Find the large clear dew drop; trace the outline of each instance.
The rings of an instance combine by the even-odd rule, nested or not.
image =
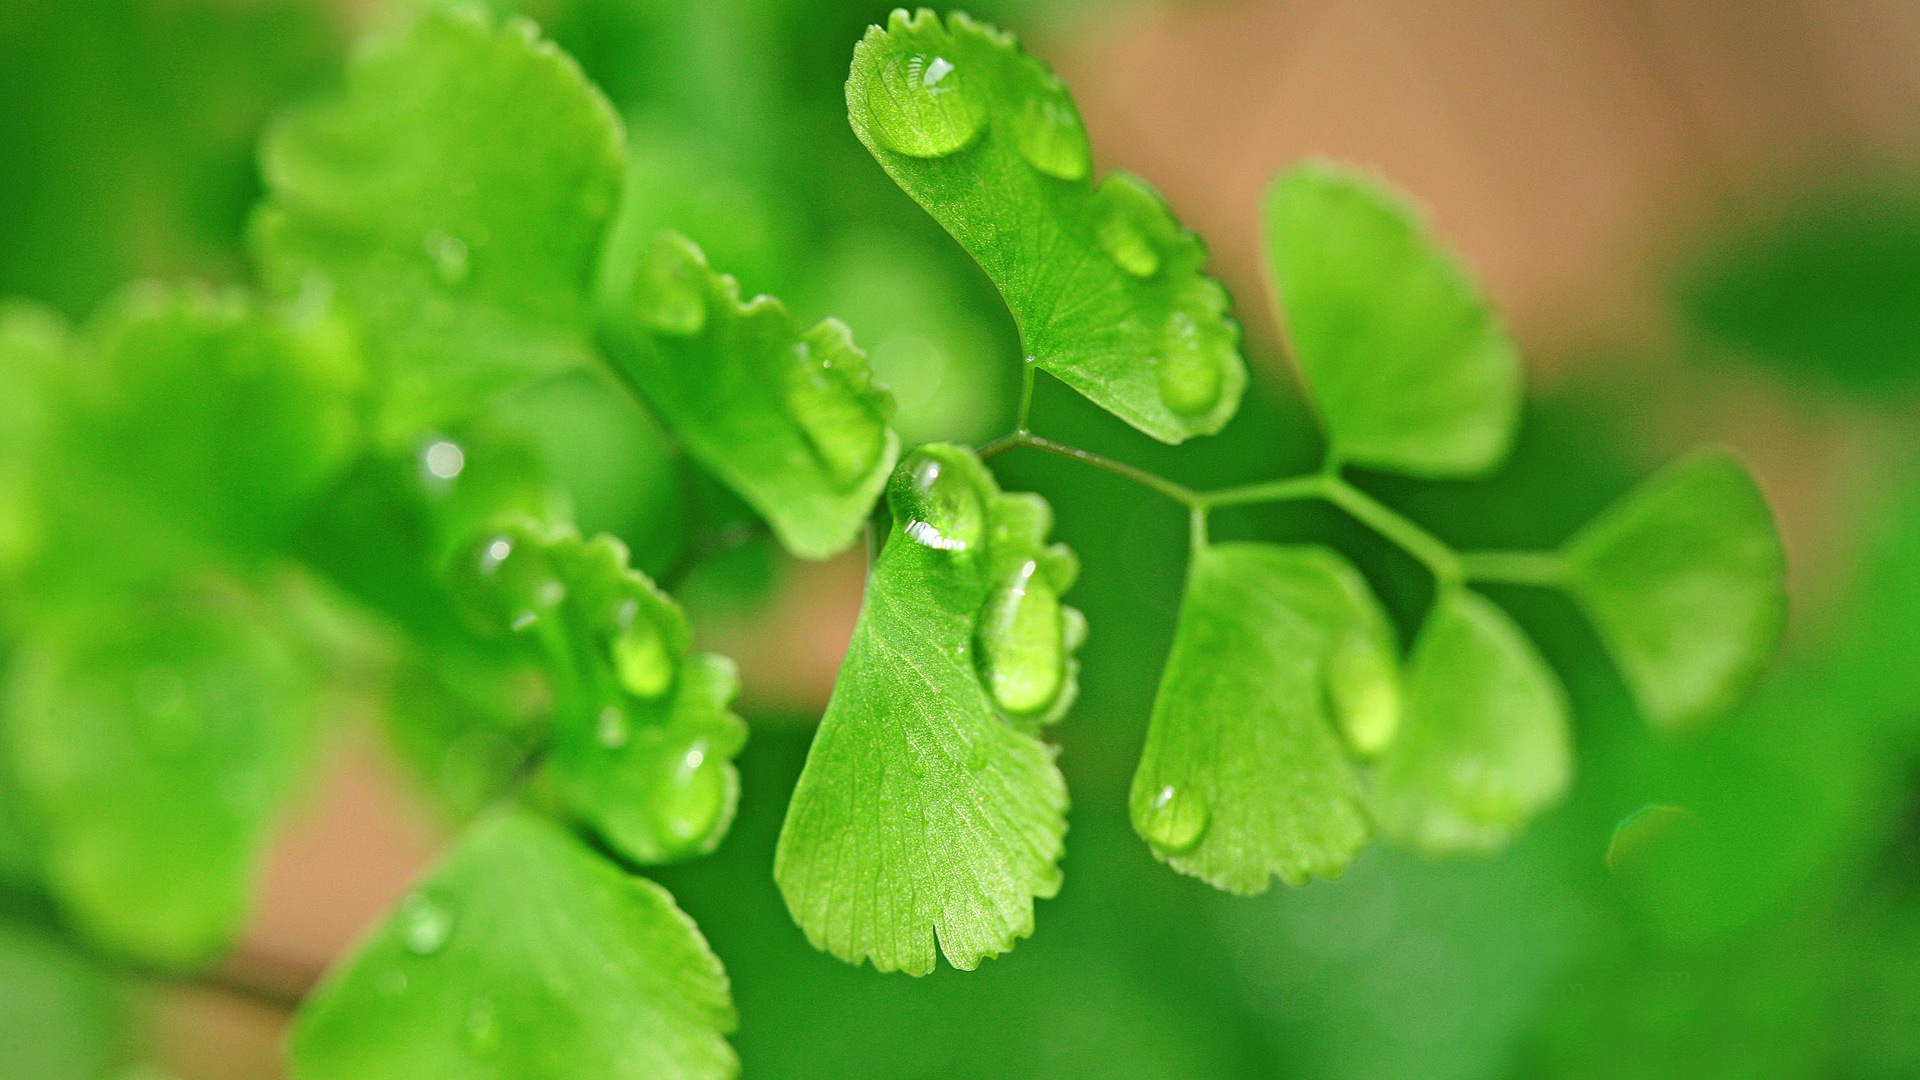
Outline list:
[[[897,470],[891,489],[893,511],[906,537],[920,546],[951,552],[965,551],[981,542],[986,514],[979,491],[972,481],[938,456],[920,452],[910,456]]]
[[[714,831],[726,809],[728,787],[724,761],[712,753],[707,741],[697,739],[668,762],[653,802],[653,815],[656,829],[664,847],[673,852],[688,852],[699,848]]]
[[[1163,784],[1151,790],[1135,812],[1136,824],[1144,837],[1163,855],[1178,855],[1190,850],[1199,843],[1207,828],[1210,813],[1203,797],[1189,788],[1170,784]]]
[[[965,72],[944,56],[926,53],[900,53],[889,57],[868,84],[867,101],[875,134],[884,145],[899,153],[916,158],[937,158],[954,153],[969,144],[985,124],[986,109]]]
[[[1058,698],[1065,679],[1065,629],[1060,598],[1040,573],[1037,561],[1029,559],[993,590],[981,611],[976,628],[978,665],[991,696],[1003,710],[1018,717],[1041,713]]]

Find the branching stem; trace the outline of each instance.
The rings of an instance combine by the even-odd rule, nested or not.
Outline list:
[[[1558,554],[1546,552],[1458,552],[1430,532],[1345,479],[1335,461],[1315,473],[1203,492],[1118,460],[1040,436],[1027,430],[1033,368],[1029,361],[1018,429],[983,446],[978,453],[985,460],[1015,448],[1025,447],[1064,457],[1124,478],[1190,509],[1190,533],[1196,551],[1207,543],[1207,514],[1220,507],[1316,500],[1332,504],[1423,564],[1441,589],[1458,587],[1469,580],[1553,587],[1563,579],[1563,564]]]

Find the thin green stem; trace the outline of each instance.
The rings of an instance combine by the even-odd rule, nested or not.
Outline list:
[[[1328,477],[1327,482],[1327,500],[1398,546],[1424,565],[1442,589],[1458,586],[1464,579],[1459,555],[1449,546],[1415,523],[1340,477]]]
[[[984,460],[1015,447],[1027,447],[1070,459],[1122,477],[1191,508],[1204,506],[1201,497],[1190,488],[1151,472],[1096,453],[1029,433],[1016,432],[992,441],[977,452]]]
[[[1022,434],[1028,433],[1037,369],[1036,360],[1032,357],[1026,357],[1022,367],[1022,386],[1015,428],[1017,433]]]
[[[1209,533],[1206,506],[1196,504],[1190,507],[1189,515],[1190,535],[1190,554],[1196,555],[1209,545]]]
[[[1459,561],[1465,578],[1470,581],[1524,585],[1548,588],[1556,587],[1564,583],[1566,570],[1563,558],[1556,552],[1518,551],[1482,551],[1459,554]]]
[[[1311,499],[1330,499],[1330,479],[1322,474],[1309,474],[1283,479],[1227,488],[1201,494],[1202,503],[1209,509],[1227,506],[1273,503]]]

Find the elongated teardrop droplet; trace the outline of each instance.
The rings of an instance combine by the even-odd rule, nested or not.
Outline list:
[[[1326,680],[1329,705],[1334,718],[1354,753],[1367,759],[1379,755],[1392,742],[1401,720],[1400,680],[1389,655],[1363,633],[1354,632],[1334,644],[1327,659]]]
[[[1124,272],[1139,278],[1151,278],[1159,272],[1163,261],[1160,246],[1163,235],[1171,234],[1174,229],[1169,212],[1156,194],[1142,182],[1126,174],[1114,174],[1102,183],[1097,193],[1096,237],[1102,249]]]
[[[1195,319],[1185,311],[1175,311],[1169,320],[1158,359],[1157,376],[1160,396],[1169,409],[1182,415],[1200,415],[1212,410],[1219,402],[1223,387],[1225,358],[1204,335]]]
[[[1038,562],[1029,559],[990,594],[976,624],[977,662],[991,695],[1002,709],[1016,716],[1029,716],[1045,710],[1058,696],[1064,682],[1065,652],[1063,615],[1058,595],[1040,574]]]
[[[1143,799],[1137,800],[1133,815],[1136,827],[1144,838],[1162,855],[1178,855],[1192,849],[1204,835],[1208,822],[1208,810],[1204,800],[1196,791],[1170,784],[1148,789]]]
[[[1015,143],[1022,157],[1037,170],[1049,176],[1068,181],[1080,180],[1088,174],[1091,162],[1088,137],[1069,96],[1057,80],[1050,80],[1049,84],[1026,100],[1014,120]]]
[[[854,485],[874,467],[885,449],[886,423],[862,384],[864,372],[857,376],[842,370],[838,365],[860,360],[841,347],[844,337],[834,337],[816,345],[806,340],[797,343],[785,368],[783,403],[787,415],[792,419],[831,482],[842,490]]]
[[[674,852],[690,852],[702,846],[715,829],[726,810],[728,786],[724,762],[711,753],[706,740],[696,740],[670,762],[660,787],[654,796],[653,815],[663,846]]]
[[[985,510],[974,482],[953,464],[923,449],[911,455],[899,465],[889,486],[890,505],[907,538],[925,547],[954,552],[967,550],[980,542],[985,525]]]
[[[659,334],[684,337],[698,334],[704,329],[708,316],[705,280],[707,274],[696,249],[685,238],[663,233],[649,248],[634,287],[634,299],[638,312],[647,326]]]
[[[911,157],[938,158],[955,152],[969,144],[985,123],[986,111],[964,72],[946,57],[921,52],[891,56],[868,85],[867,102],[876,135],[888,148]]]
[[[611,657],[616,675],[624,689],[638,697],[649,700],[658,698],[670,688],[674,672],[674,658],[670,655],[665,635],[647,612],[641,610],[638,602],[630,600],[622,605],[616,619],[617,629],[610,646]]]

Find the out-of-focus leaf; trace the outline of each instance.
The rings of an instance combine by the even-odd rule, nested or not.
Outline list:
[[[382,425],[392,435],[411,437],[421,428],[470,416],[486,397],[525,378],[588,362],[591,357],[591,281],[604,232],[614,213],[622,179],[621,128],[611,109],[571,60],[518,19],[495,28],[484,14],[468,9],[424,16],[400,32],[373,40],[349,65],[344,95],[290,114],[268,136],[261,155],[269,193],[254,222],[253,243],[267,283],[284,295],[334,289],[362,319],[387,370]]]
[[[1034,897],[1053,895],[1059,886],[1067,794],[1050,749],[1033,731],[1063,713],[1077,691],[1075,652],[1085,631],[1079,614],[1059,602],[1078,570],[1070,550],[1044,544],[1052,513],[1037,495],[1004,493],[970,450],[936,443],[903,460],[888,489],[895,524],[869,582],[866,602],[789,811],[776,856],[775,875],[791,912],[814,945],[852,963],[870,959],[879,970],[925,974],[935,967],[935,942],[953,966],[968,971],[1032,931]]]
[[[4,578],[32,555],[41,541],[41,510],[37,502],[36,477],[52,417],[51,389],[55,379],[67,374],[70,343],[68,326],[55,312],[24,301],[0,301],[0,578]]]
[[[1311,875],[1337,876],[1358,852],[1369,832],[1360,784],[1344,753],[1335,715],[1353,716],[1377,750],[1399,720],[1398,659],[1391,626],[1354,569],[1327,549],[1222,543],[1195,554],[1175,638],[1130,799],[1134,825],[1159,857],[1177,869],[1242,895],[1264,891],[1273,875],[1298,886]]]
[[[1790,207],[1778,220],[1740,227],[1714,241],[1680,286],[1680,307],[1702,334],[1745,355],[1786,371],[1871,397],[1892,397],[1911,389],[1920,374],[1920,297],[1920,193],[1911,188],[1825,194]]]
[[[694,925],[661,886],[625,873],[552,824],[524,812],[509,811],[481,820],[307,1002],[297,1017],[289,1053],[301,1080],[569,1080],[585,1076],[615,1080],[701,1080],[734,1076],[738,1062],[723,1036],[736,1024],[725,973]]]
[[[640,863],[664,862],[712,851],[729,827],[738,798],[738,776],[731,762],[745,744],[746,725],[728,709],[737,689],[736,669],[724,656],[689,653],[691,634],[681,608],[629,564],[624,546],[609,536],[583,541],[572,531],[511,526],[481,535],[454,571],[458,586],[487,629],[535,642],[554,687],[552,743],[547,769],[564,804],[623,856]]]
[[[232,941],[249,911],[257,865],[280,807],[310,762],[314,722],[313,690],[305,663],[283,630],[264,617],[257,600],[225,584],[109,601],[67,613],[67,621],[41,628],[16,657],[6,698],[10,717],[5,729],[18,779],[44,827],[46,882],[68,917],[87,935],[109,949],[165,964],[185,966],[207,961]]]
[[[694,456],[769,521],[787,549],[806,558],[823,558],[846,548],[856,538],[898,454],[898,439],[888,426],[892,397],[871,382],[866,357],[853,343],[845,325],[830,319],[803,332],[779,302],[767,296],[743,303],[737,281],[713,271],[698,248],[678,234],[664,233],[611,244],[603,282],[602,339],[614,367],[646,398]]]
[[[1457,588],[1442,591],[1412,650],[1406,684],[1406,715],[1399,734],[1386,753],[1374,778],[1373,804],[1378,825],[1387,836],[1424,851],[1441,854],[1496,848],[1566,791],[1572,770],[1567,701],[1559,682],[1522,631],[1497,606],[1477,593]]]
[[[1581,531],[1566,548],[1568,584],[1594,620],[1642,710],[1652,722],[1669,729],[1685,727],[1727,709],[1747,689],[1779,645],[1786,618],[1784,557],[1767,503],[1748,471],[1730,453],[1701,452],[1673,464]]]
[[[855,132],[890,176],[960,242],[997,285],[1020,326],[1027,355],[1042,368],[1153,438],[1170,443],[1218,431],[1238,409],[1247,378],[1226,290],[1200,271],[1207,253],[1199,238],[1179,225],[1157,193],[1131,174],[1115,174],[1095,186],[1087,137],[1071,96],[1058,78],[1022,50],[1011,36],[957,13],[944,21],[925,10],[894,13],[885,28],[874,26],[856,48],[846,103]]]
[[[1433,239],[1402,197],[1362,174],[1311,162],[1280,175],[1268,192],[1265,211],[1266,255],[1293,351],[1328,433],[1331,454],[1341,461],[1418,476],[1451,477],[1482,473],[1504,459],[1516,434],[1521,404],[1521,366],[1516,348],[1456,258]]]
[[[123,1057],[122,1013],[100,970],[50,938],[22,927],[0,923],[0,1047],[5,1047],[7,1076],[15,1080],[107,1080]]]

